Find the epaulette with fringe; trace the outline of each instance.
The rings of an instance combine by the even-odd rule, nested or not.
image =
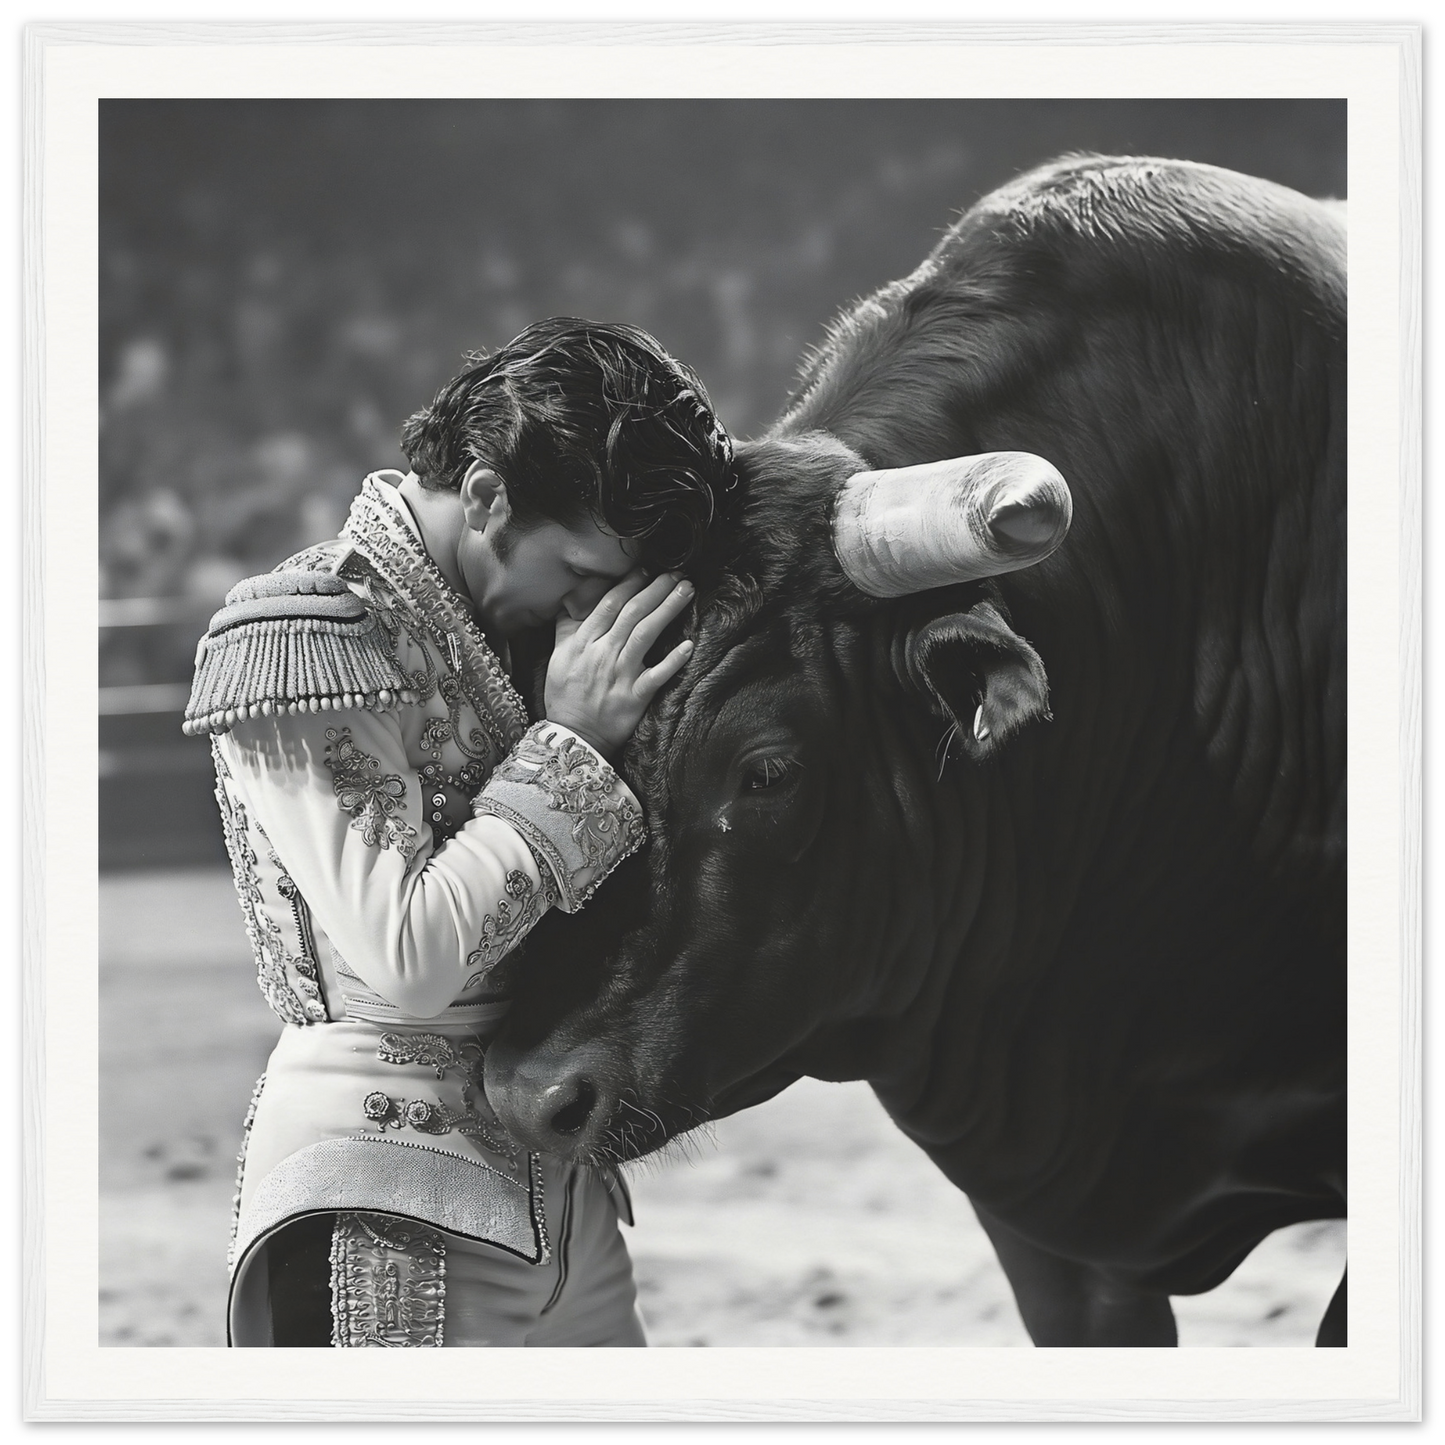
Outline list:
[[[182,730],[188,734],[221,733],[247,718],[361,708],[379,711],[418,701],[396,659],[379,620],[340,578],[328,572],[285,570],[246,579],[231,590],[198,646],[194,682]]]

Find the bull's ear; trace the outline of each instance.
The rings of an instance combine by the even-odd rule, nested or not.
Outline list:
[[[956,725],[958,737],[969,756],[977,761],[992,757],[1012,735],[1033,719],[1049,717],[1047,680],[1043,663],[1032,647],[1017,635],[992,603],[982,601],[965,611],[934,618],[917,628],[906,640],[904,662],[909,681],[931,699],[937,709]]]

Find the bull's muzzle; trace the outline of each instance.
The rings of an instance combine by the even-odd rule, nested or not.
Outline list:
[[[584,1047],[560,1054],[545,1048],[517,1051],[498,1041],[487,1052],[484,1083],[487,1099],[502,1125],[526,1148],[567,1159],[597,1161],[602,1154],[608,1126],[616,1107],[616,1091],[607,1084],[601,1057]]]

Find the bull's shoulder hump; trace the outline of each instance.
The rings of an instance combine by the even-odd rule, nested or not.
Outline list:
[[[1335,293],[1342,308],[1345,265],[1343,205],[1314,199],[1275,182],[1195,161],[1149,157],[1085,156],[1068,156],[1035,169],[980,200],[947,231],[925,265],[935,274],[952,274],[984,264],[1034,274],[1039,250],[1073,261],[1089,255],[1122,269],[1153,261],[1171,268],[1213,257],[1254,264],[1261,284],[1273,285],[1290,276],[1315,292]]]

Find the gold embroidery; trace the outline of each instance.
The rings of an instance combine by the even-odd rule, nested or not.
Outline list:
[[[395,814],[404,807],[406,784],[398,774],[380,775],[378,760],[358,748],[348,727],[326,729],[326,764],[333,776],[333,787],[342,811],[352,816],[352,824],[369,846],[392,847],[409,863],[416,851],[416,829]]]
[[[376,1214],[340,1213],[336,1216],[330,1260],[334,1347],[441,1347],[444,1342],[446,1245],[442,1234],[411,1221]]]
[[[343,534],[353,545],[357,558],[374,568],[421,623],[457,674],[459,698],[447,700],[449,709],[464,696],[486,732],[469,734],[470,749],[458,738],[458,746],[488,760],[502,757],[527,728],[526,708],[468,609],[423,550],[402,516],[392,488],[369,476],[352,506]]]
[[[480,1043],[470,1040],[455,1042],[441,1035],[429,1033],[407,1034],[389,1032],[382,1035],[378,1042],[378,1057],[380,1061],[397,1065],[417,1064],[433,1068],[438,1079],[454,1068],[461,1068],[468,1074],[475,1071],[484,1060],[484,1051]]]
[[[513,870],[507,874],[504,886],[506,896],[498,901],[497,913],[484,916],[479,945],[467,957],[467,967],[476,971],[470,974],[463,985],[463,992],[480,984],[502,959],[516,947],[541,917],[547,898],[545,893],[540,893],[528,874],[521,870]],[[549,881],[549,875],[543,870],[543,877]]]
[[[547,734],[545,722],[534,725],[492,776],[498,779],[535,785],[544,791],[550,807],[574,818],[570,832],[588,867],[606,870],[646,841],[646,828],[640,811],[626,794],[618,792],[618,777],[612,768],[574,737]]]
[[[418,1065],[432,1069],[438,1081],[454,1072],[460,1075],[460,1108],[453,1108],[438,1100],[400,1098],[378,1089],[367,1094],[362,1101],[363,1115],[381,1131],[409,1129],[435,1136],[455,1132],[506,1160],[515,1173],[519,1167],[520,1148],[496,1117],[477,1085],[484,1056],[482,1045],[473,1039],[455,1042],[440,1034],[387,1032],[378,1040],[377,1059],[397,1066]]]
[[[290,960],[281,928],[267,912],[257,869],[258,858],[248,838],[252,827],[265,840],[258,825],[252,823],[243,804],[232,797],[226,783],[227,773],[217,745],[213,740],[213,754],[219,774],[215,794],[220,811],[224,841],[232,863],[233,875],[256,965],[258,986],[271,1009],[286,1023],[305,1025],[323,1020],[327,1014],[312,981],[301,964],[311,962],[304,955]],[[310,985],[307,996],[303,997],[287,971],[288,962],[297,968],[303,986]]]

